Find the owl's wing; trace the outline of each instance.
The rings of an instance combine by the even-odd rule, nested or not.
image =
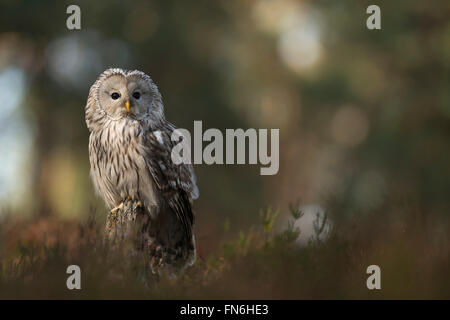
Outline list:
[[[146,160],[150,172],[157,186],[166,202],[176,214],[178,218],[182,223],[189,240],[192,235],[192,226],[194,222],[194,216],[191,204],[193,199],[198,199],[199,193],[192,165],[182,163],[177,165],[172,160],[171,156],[172,148],[176,145],[171,139],[172,132],[176,129],[172,124],[166,122],[159,130],[149,131],[145,137],[148,156]]]

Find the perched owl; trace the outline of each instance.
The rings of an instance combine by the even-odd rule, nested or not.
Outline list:
[[[173,266],[183,269],[195,262],[195,239],[193,234],[194,214],[192,208],[192,202],[199,194],[192,166],[188,164],[175,165],[171,158],[171,151],[175,144],[171,139],[172,133],[176,128],[165,119],[162,99],[157,87],[149,76],[140,71],[127,71],[116,67],[103,72],[91,87],[85,110],[86,123],[90,132],[89,145],[89,153],[92,181],[98,193],[104,200],[109,209],[117,208],[127,199],[139,201],[149,219],[148,238],[146,245],[152,254],[159,253],[157,266],[151,266],[154,272],[159,272],[161,267]]]

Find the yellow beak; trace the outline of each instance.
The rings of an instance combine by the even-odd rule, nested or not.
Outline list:
[[[128,112],[130,109],[130,104],[128,100],[125,102],[125,106]]]

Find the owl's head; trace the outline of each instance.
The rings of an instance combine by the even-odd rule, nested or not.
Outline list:
[[[164,120],[164,111],[161,96],[157,87],[149,76],[138,70],[128,71],[117,68],[111,68],[103,72],[98,78],[90,90],[88,101],[86,108],[86,120],[89,128],[97,122],[103,122],[107,119],[115,121],[128,118],[138,120],[146,120],[152,122],[156,122]]]

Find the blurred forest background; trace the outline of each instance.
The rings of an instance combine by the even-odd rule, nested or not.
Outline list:
[[[149,74],[161,90],[167,119],[179,127],[192,129],[194,120],[203,120],[203,128],[280,128],[280,168],[276,176],[259,176],[259,165],[195,165],[201,198],[194,204],[197,216],[196,231],[200,255],[205,257],[215,252],[222,242],[245,236],[244,232],[258,221],[260,210],[278,209],[280,214],[274,229],[282,230],[289,218],[289,204],[299,201],[303,216],[295,223],[302,230],[295,244],[301,248],[315,231],[313,219],[327,215],[327,230],[336,230],[341,223],[352,230],[365,230],[365,237],[378,237],[394,225],[403,231],[405,223],[414,220],[414,244],[404,244],[413,251],[430,253],[430,246],[440,246],[437,254],[441,262],[428,269],[430,281],[440,279],[435,268],[449,267],[450,191],[450,7],[448,1],[333,1],[333,0],[45,1],[45,0],[2,0],[0,5],[0,219],[13,226],[3,228],[5,235],[13,231],[0,245],[0,260],[15,255],[15,242],[48,241],[62,226],[86,222],[93,211],[104,219],[105,206],[95,195],[89,178],[88,131],[84,121],[84,109],[89,89],[101,71],[109,67],[139,69]],[[367,5],[378,4],[381,7],[382,30],[367,30]],[[81,30],[67,30],[67,5],[76,4],[81,7]],[[318,288],[303,297],[322,297]],[[442,296],[441,288],[429,291],[431,296]],[[348,227],[362,219],[367,224]],[[281,293],[262,297],[283,297]],[[326,265],[334,264],[332,255]],[[415,218],[405,218],[412,211]],[[335,297],[357,297],[344,294]],[[14,221],[29,221],[14,225]]]

